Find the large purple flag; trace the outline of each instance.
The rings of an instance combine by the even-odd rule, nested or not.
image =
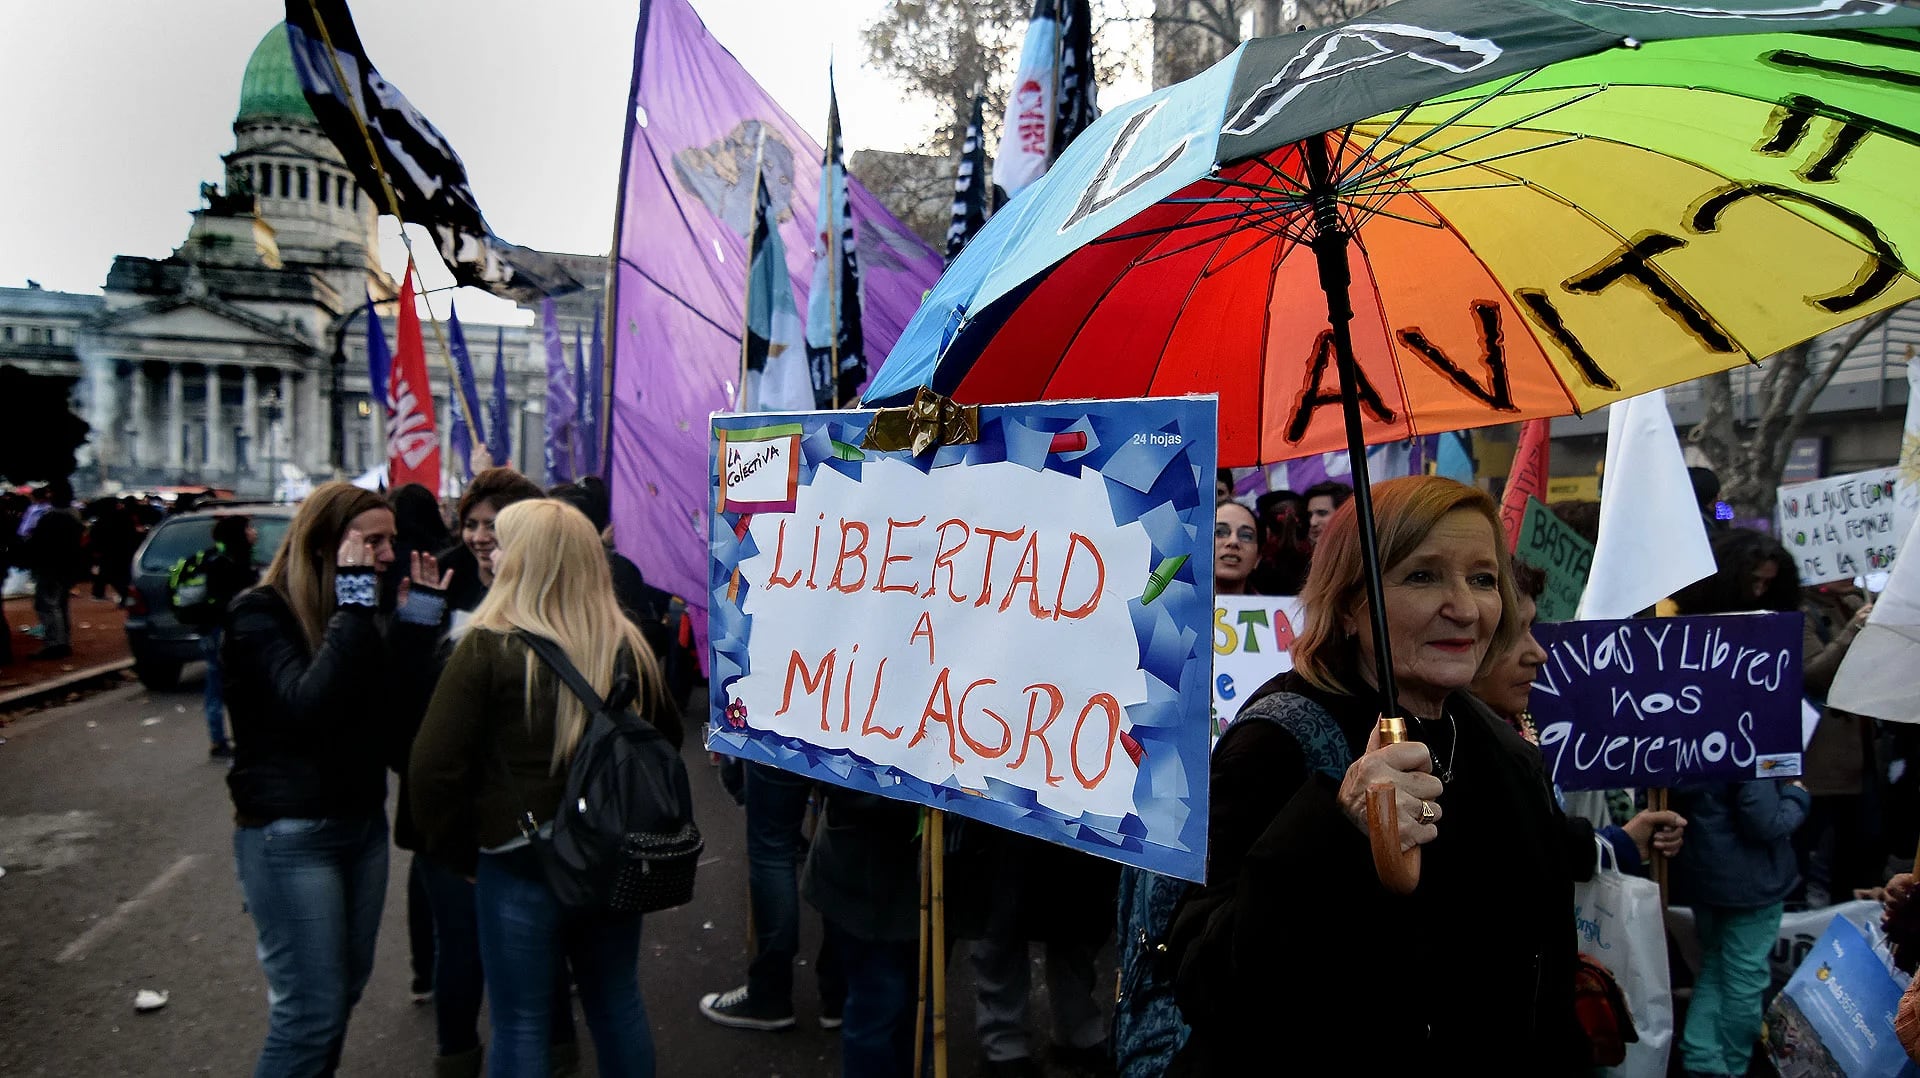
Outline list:
[[[612,325],[613,391],[609,410],[613,517],[619,549],[641,567],[649,583],[688,600],[704,647],[707,546],[709,413],[733,409],[737,396],[746,290],[746,238],[753,214],[755,147],[764,129],[764,172],[783,236],[794,297],[803,309],[808,298],[822,150],[709,33],[686,0],[642,0],[628,110]],[[885,355],[941,271],[941,256],[889,214],[878,200],[856,181],[849,184],[863,282],[866,355]]]

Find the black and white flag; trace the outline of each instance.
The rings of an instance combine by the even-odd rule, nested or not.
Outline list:
[[[966,131],[955,181],[950,224],[946,237],[945,258],[949,265],[984,224],[988,214],[987,182],[983,136],[983,96],[975,95],[971,115]]]
[[[1060,6],[1060,32],[1058,66],[1058,96],[1052,132],[1052,159],[1057,159],[1075,137],[1098,118],[1097,90],[1093,61],[1091,0],[1063,0]]]
[[[459,157],[444,136],[395,87],[383,79],[367,57],[344,0],[286,0],[287,31],[296,70],[311,109],[361,186],[387,212],[380,171],[395,192],[402,221],[428,227],[457,281],[524,303],[579,289],[581,284],[545,254],[501,241],[486,225]],[[379,155],[378,168],[368,149],[369,136]]]
[[[862,278],[854,222],[843,158],[843,142],[839,112],[830,69],[830,100],[826,146],[823,155],[814,247],[815,264],[809,292],[806,340],[816,408],[836,408],[855,400],[868,379],[864,350]]]

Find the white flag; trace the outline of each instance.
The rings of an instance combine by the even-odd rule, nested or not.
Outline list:
[[[1716,571],[1716,565],[1662,389],[1611,405],[1598,534],[1588,583],[1578,608],[1578,620],[1624,620]]]
[[[1054,0],[1036,0],[1009,98],[1002,138],[993,166],[993,181],[1009,199],[1044,174],[1050,163],[1057,99],[1057,52],[1058,24]]]
[[[1830,708],[1890,721],[1920,723],[1920,693],[1915,693],[1915,669],[1920,660],[1920,558],[1897,560],[1866,624],[1854,640],[1839,668],[1826,700]],[[1920,517],[1916,520],[1901,549],[1910,551],[1920,533]]]

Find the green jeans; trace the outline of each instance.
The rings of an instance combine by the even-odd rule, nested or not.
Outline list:
[[[1761,1001],[1770,979],[1768,958],[1777,936],[1784,906],[1778,902],[1756,909],[1736,909],[1695,906],[1694,915],[1701,951],[1701,963],[1682,1038],[1682,1062],[1690,1075],[1745,1075],[1762,1025]]]

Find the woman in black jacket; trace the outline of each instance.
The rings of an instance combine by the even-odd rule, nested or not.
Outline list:
[[[1382,746],[1375,731],[1385,705],[1375,684],[1375,644],[1363,582],[1355,508],[1342,506],[1326,526],[1303,594],[1308,619],[1293,648],[1294,671],[1257,691],[1213,751],[1207,888],[1181,909],[1168,944],[1177,968],[1176,997],[1192,1031],[1173,1072],[1203,1075],[1273,1074],[1297,1059],[1313,1072],[1553,1075],[1584,1072],[1586,1052],[1573,1009],[1575,937],[1567,921],[1576,873],[1592,870],[1592,832],[1568,825],[1556,806],[1538,752],[1465,690],[1520,630],[1496,505],[1481,491],[1438,477],[1409,477],[1374,487],[1388,627],[1400,705],[1412,741]],[[1393,894],[1378,880],[1367,840],[1367,790],[1376,783],[1393,784],[1403,841],[1422,848],[1422,874],[1411,896]]]
[[[396,680],[427,663],[444,603],[436,591],[445,585],[431,556],[415,555],[391,625],[381,624],[379,572],[393,562],[394,515],[382,497],[341,482],[322,486],[304,501],[261,585],[236,600],[222,651],[236,758],[228,780],[235,811],[237,873],[258,934],[258,952],[270,989],[269,1031],[254,1072],[258,1078],[331,1074],[337,1069],[349,1014],[370,974],[387,879],[386,768],[396,747],[390,705]]]

